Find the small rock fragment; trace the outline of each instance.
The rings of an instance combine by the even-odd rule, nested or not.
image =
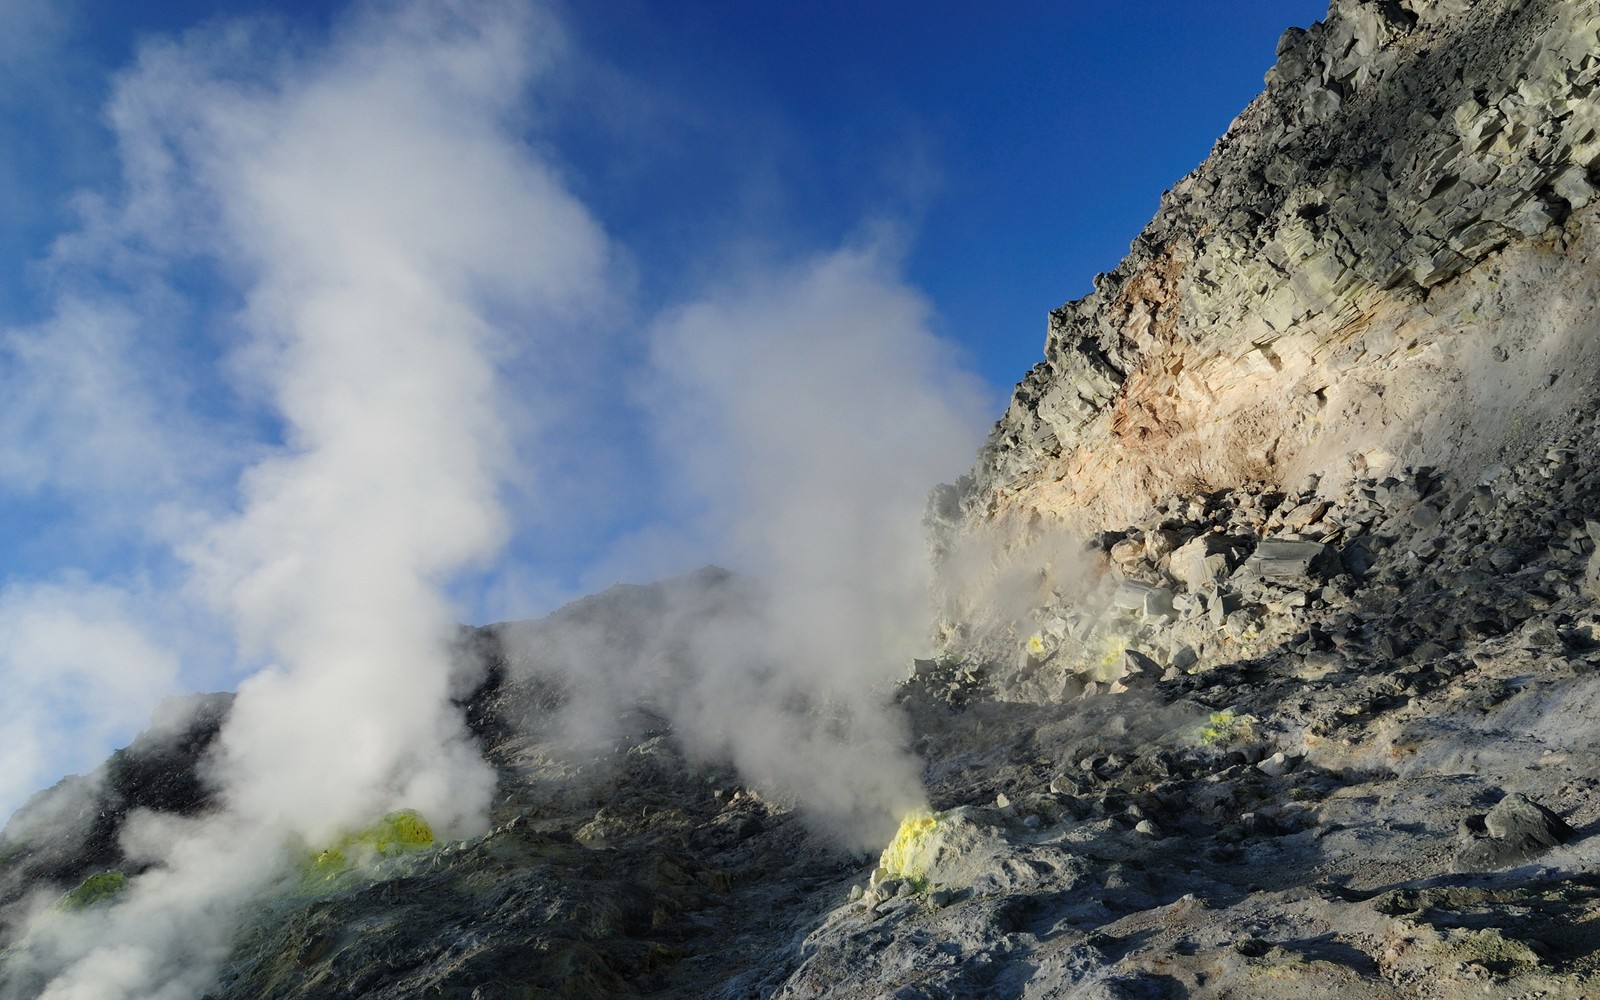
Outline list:
[[[1299,763],[1301,758],[1297,756],[1292,757],[1280,751],[1261,761],[1256,765],[1259,770],[1272,777],[1280,777],[1292,771]]]

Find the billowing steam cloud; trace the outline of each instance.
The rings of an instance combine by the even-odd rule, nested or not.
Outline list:
[[[709,521],[723,527],[722,549],[731,564],[760,580],[765,598],[756,629],[703,642],[695,686],[679,698],[680,726],[693,739],[724,744],[753,781],[775,783],[862,844],[882,843],[921,794],[917,763],[899,748],[899,721],[882,707],[886,686],[929,641],[929,555],[922,519],[929,485],[955,474],[975,450],[980,397],[975,384],[960,377],[946,346],[929,332],[924,300],[899,280],[883,247],[846,249],[793,268],[748,279],[742,286],[677,310],[656,332],[652,350],[661,378],[652,397],[664,449],[684,458],[685,487],[700,495]],[[832,722],[792,710],[796,705],[812,706]]]
[[[156,475],[139,504],[189,574],[186,596],[230,625],[245,663],[261,667],[242,684],[210,768],[222,809],[199,820],[135,817],[123,848],[151,865],[116,906],[40,921],[6,974],[11,992],[55,998],[193,998],[225,955],[238,908],[307,847],[392,808],[413,807],[450,833],[480,830],[494,782],[452,707],[446,643],[458,614],[446,596],[457,575],[489,566],[513,526],[501,492],[533,434],[502,376],[581,328],[606,291],[612,248],[588,211],[524,140],[527,89],[556,62],[560,28],[531,4],[497,0],[407,0],[364,7],[319,51],[300,52],[269,24],[224,24],[145,49],[110,105],[129,192],[121,204],[84,201],[85,231],[58,246],[61,259],[147,280],[197,264],[238,293],[237,346],[223,359],[239,408],[215,422],[224,441],[249,441],[237,483],[220,502],[203,488],[228,461],[162,409],[150,384],[116,367],[113,394],[79,393],[62,411],[107,460],[25,473],[98,496],[138,476],[116,460],[129,428]],[[678,553],[694,545],[757,581],[760,596],[731,614],[713,602],[686,603],[666,670],[656,654],[583,661],[572,724],[580,728],[619,698],[650,700],[669,713],[692,752],[730,757],[752,783],[788,795],[850,842],[878,844],[923,794],[883,688],[928,639],[928,553],[920,524],[928,486],[957,472],[975,448],[981,396],[928,328],[926,303],[899,278],[893,254],[874,244],[742,276],[667,314],[648,331],[648,358],[629,374],[671,477],[666,491],[697,514],[688,530],[657,526]],[[103,641],[119,644],[130,690],[170,689],[178,665],[133,629],[114,591],[88,588]],[[0,598],[1,667],[12,671],[39,628],[40,595],[69,606],[62,594],[7,590]],[[84,370],[54,331],[94,331],[127,348],[135,333],[93,319],[124,315],[96,304],[88,326],[59,319],[29,336],[65,386]],[[149,704],[130,693],[104,714],[119,725]],[[557,385],[533,382],[516,390],[567,406]],[[184,454],[202,456],[201,484],[184,480]],[[56,662],[68,676],[86,676],[66,644]]]
[[[673,462],[672,492],[682,506],[697,511],[699,548],[741,575],[702,573],[679,577],[655,591],[609,595],[558,621],[503,633],[523,670],[563,675],[570,697],[563,723],[580,746],[608,736],[636,703],[668,717],[690,754],[733,762],[748,783],[798,804],[815,826],[856,847],[882,846],[908,810],[924,805],[919,762],[905,750],[903,721],[887,704],[892,683],[931,641],[930,555],[922,524],[929,484],[951,475],[973,453],[979,394],[928,329],[926,303],[897,277],[893,255],[876,245],[846,249],[749,275],[669,313],[651,330],[651,368],[640,396],[659,447]],[[651,531],[626,543],[646,561],[662,533]],[[674,538],[663,546],[672,553],[686,546]]]
[[[496,470],[510,464],[495,363],[534,347],[546,326],[574,314],[599,290],[608,250],[596,224],[514,134],[509,117],[547,58],[551,31],[526,4],[422,2],[377,6],[347,24],[326,53],[262,67],[256,51],[272,37],[264,27],[235,25],[147,48],[111,105],[128,172],[129,201],[80,240],[73,253],[208,258],[243,289],[242,346],[229,360],[246,394],[267,403],[281,440],[239,480],[237,513],[218,516],[180,551],[194,567],[193,592],[234,623],[242,651],[268,665],[241,686],[212,769],[224,810],[197,822],[136,821],[124,847],[157,866],[135,881],[120,906],[78,919],[49,918],[34,928],[27,957],[7,966],[12,988],[54,997],[193,997],[227,946],[233,907],[270,877],[293,843],[315,843],[390,808],[416,807],[448,832],[480,828],[494,781],[450,706],[447,643],[456,616],[443,593],[453,575],[492,556],[507,531]],[[125,678],[173,670],[158,654],[123,641],[116,653]]]
[[[278,664],[247,681],[224,734],[219,774],[234,809],[263,820],[287,818],[320,836],[386,808],[410,804],[454,829],[480,822],[493,782],[449,708],[445,645],[454,617],[440,590],[452,573],[493,553],[505,533],[495,470],[510,465],[491,358],[517,330],[496,329],[490,311],[530,324],[597,288],[604,242],[586,213],[507,134],[504,118],[533,68],[526,9],[505,5],[462,21],[454,5],[412,5],[374,36],[361,35],[331,64],[287,85],[267,103],[229,92],[208,105],[176,104],[213,143],[200,166],[216,187],[224,227],[252,284],[243,322],[254,335],[247,359],[287,422],[285,452],[250,469],[243,482],[244,509],[193,550],[206,591],[218,595],[248,647],[269,649]]]
[[[681,507],[695,511],[698,549],[742,574],[690,573],[652,591],[593,597],[580,613],[502,632],[521,670],[561,676],[570,695],[562,723],[580,747],[608,737],[638,703],[667,717],[690,754],[732,763],[751,785],[798,805],[812,823],[850,846],[883,846],[907,812],[925,805],[918,759],[907,752],[904,719],[887,704],[891,689],[916,654],[931,646],[931,555],[923,524],[929,485],[953,474],[974,453],[980,394],[929,330],[926,303],[894,274],[894,259],[883,245],[863,245],[752,273],[668,314],[650,331],[651,367],[640,395],[660,450],[675,460],[671,490]],[[635,556],[649,562],[661,532],[626,539]],[[669,539],[666,550],[683,550],[683,539]]]

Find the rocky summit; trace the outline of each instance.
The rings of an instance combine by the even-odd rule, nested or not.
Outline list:
[[[393,816],[307,862],[305,880],[250,911],[210,993],[213,998],[985,997],[1012,998],[1600,998],[1600,347],[1600,3],[1595,0],[1335,0],[1323,22],[1284,34],[1264,93],[1243,111],[1200,168],[1176,183],[1124,262],[1050,316],[1043,360],[1023,379],[968,477],[933,491],[927,523],[939,581],[937,632],[893,692],[931,800],[877,853],[842,848],[782,795],[749,786],[727,763],[690,752],[655,706],[639,703],[578,748],[556,721],[575,693],[532,649],[635,658],[696,623],[668,613],[687,592],[701,615],[748,601],[745,583],[719,571],[589,597],[543,621],[463,631],[460,706],[501,783],[487,834],[435,844],[419,817]],[[226,696],[186,703],[95,774],[42,793],[10,823],[0,847],[3,996],[36,995],[23,912],[44,893],[66,910],[110,906],[137,869],[118,833],[137,810],[201,815],[211,804],[202,762],[229,709]],[[353,873],[345,856],[363,850],[378,860]]]

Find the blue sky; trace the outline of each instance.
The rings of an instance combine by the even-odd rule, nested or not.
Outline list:
[[[31,748],[0,795],[0,815],[29,783],[90,764],[141,726],[161,694],[230,685],[265,663],[294,658],[288,635],[317,632],[333,581],[359,580],[343,563],[312,570],[320,607],[260,596],[327,549],[326,539],[279,559],[272,541],[302,532],[293,510],[417,471],[417,502],[372,514],[402,524],[460,514],[461,534],[402,531],[393,570],[443,592],[455,617],[476,621],[536,614],[589,589],[720,561],[759,564],[763,522],[799,523],[785,472],[857,470],[828,494],[915,495],[962,470],[1013,384],[1039,358],[1047,310],[1088,291],[1093,274],[1115,266],[1170,184],[1196,165],[1260,85],[1281,31],[1324,14],[1316,0],[1011,5],[998,13],[965,4],[593,1],[538,8],[508,0],[331,4],[7,0],[0,4],[0,338],[0,676],[12,692],[0,737]],[[425,333],[391,342],[414,361],[397,366],[382,335],[337,342],[318,331],[437,314],[476,330],[463,354]],[[907,465],[890,485],[871,479],[880,460],[834,463],[856,426],[906,435]],[[404,408],[329,381],[367,366],[403,394],[420,367],[440,376]],[[438,277],[438,287],[407,306],[386,295],[381,262]],[[354,505],[317,529],[337,539],[370,527]],[[811,397],[786,401],[784,372],[805,369]],[[511,27],[461,41],[481,12]],[[801,343],[818,322],[848,331],[861,335]],[[459,495],[430,487],[447,475],[482,484]],[[375,262],[344,273],[340,246]],[[937,446],[894,424],[909,413]],[[398,465],[394,444],[423,442]]]
[[[1308,26],[1327,10],[1319,0],[1236,0],[1204,5],[1169,2],[1126,4],[1020,3],[997,9],[965,4],[582,3],[577,33],[587,49],[662,95],[662,132],[627,138],[597,154],[615,156],[611,170],[581,163],[597,203],[612,207],[611,224],[645,254],[671,259],[675,242],[685,237],[714,253],[719,240],[769,228],[780,242],[827,243],[870,218],[890,219],[908,230],[907,274],[934,300],[940,332],[964,345],[977,372],[1005,392],[1039,358],[1046,310],[1089,291],[1091,276],[1114,266],[1156,208],[1161,192],[1199,163],[1238,111],[1259,92],[1279,35],[1288,25]],[[663,295],[681,277],[665,268]]]
[[[942,333],[968,348],[974,368],[1004,391],[1038,358],[1045,310],[1088,291],[1091,275],[1114,265],[1155,208],[1161,192],[1200,161],[1237,111],[1259,91],[1279,33],[1288,25],[1306,26],[1326,12],[1320,0],[1243,0],[1205,5],[1170,2],[1112,5],[1020,3],[997,13],[966,4],[677,2],[670,4],[600,0],[567,5],[566,20],[594,74],[552,100],[562,127],[557,135],[577,189],[640,258],[643,284],[658,299],[757,231],[768,230],[773,252],[832,242],[867,220],[882,219],[907,227],[909,276],[934,299]],[[128,64],[143,39],[183,31],[209,19],[248,16],[283,18],[313,38],[341,5],[252,2],[159,2],[134,4],[83,0],[52,4],[56,48],[44,65],[23,65],[30,80],[7,100],[7,210],[3,304],[9,317],[38,309],[25,280],[29,265],[71,220],[64,208],[73,192],[114,182],[116,170],[99,116],[109,76]],[[649,104],[648,123],[620,113],[609,121],[592,106],[606,84],[631,105]]]

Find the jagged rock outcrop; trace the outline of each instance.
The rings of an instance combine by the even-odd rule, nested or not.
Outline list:
[[[53,885],[63,890],[96,873],[126,867],[119,836],[130,813],[142,809],[189,816],[208,808],[211,796],[200,774],[200,764],[220,729],[232,703],[232,694],[210,694],[171,699],[159,707],[152,728],[115,754],[92,775],[68,777],[54,787],[36,794],[12,816],[0,841],[0,926],[15,918],[19,904],[29,892]]]
[[[1024,523],[1035,511],[1083,529],[1101,519],[1120,520],[1168,492],[1226,487],[1255,479],[1285,484],[1377,449],[1407,465],[1458,468],[1480,463],[1588,396],[1594,366],[1594,170],[1600,163],[1600,7],[1576,0],[1336,0],[1323,23],[1285,33],[1265,92],[1238,117],[1204,164],[1175,185],[1125,261],[1095,281],[1096,292],[1051,312],[1043,360],[1024,379],[959,494],[959,520],[969,527],[994,518]]]

